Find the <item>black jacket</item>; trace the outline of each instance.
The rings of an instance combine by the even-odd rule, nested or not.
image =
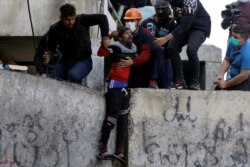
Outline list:
[[[43,55],[45,51],[48,51],[48,33],[47,33],[43,35],[38,44],[34,58],[34,64],[38,73],[41,74],[45,73],[45,75],[48,71],[47,70],[47,66],[43,64]]]
[[[90,32],[89,30],[90,26],[99,25],[101,32],[102,37],[104,37],[108,36],[109,28],[108,21],[106,16],[102,14],[90,14],[88,15],[82,14],[76,16],[75,24],[72,28],[68,28],[63,25],[62,21],[59,21],[51,26],[49,30],[49,38],[48,42],[49,50],[53,52],[54,53],[56,52],[56,48],[58,45],[58,49],[61,53],[63,59],[72,60],[83,59],[88,58],[90,57],[92,53],[90,36]]]
[[[171,7],[177,7],[182,8],[183,14],[180,24],[172,31],[172,33],[174,36],[174,37],[178,36],[191,29],[197,29],[203,31],[208,38],[210,36],[211,28],[211,22],[209,14],[207,12],[199,0],[173,0],[173,1],[169,3],[173,6]]]

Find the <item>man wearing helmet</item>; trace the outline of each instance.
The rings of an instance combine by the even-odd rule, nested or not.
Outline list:
[[[184,45],[187,45],[187,50],[186,50],[189,61],[192,74],[192,80],[190,86],[189,84],[189,89],[198,90],[200,89],[199,78],[200,65],[199,60],[197,53],[199,48],[205,40],[206,38],[210,36],[211,26],[211,22],[210,17],[201,3],[200,0],[165,0],[170,3],[173,8],[177,7],[182,9],[182,17],[179,24],[172,32],[165,36],[159,38],[155,40],[155,44],[161,46],[170,41],[169,48],[174,49],[179,52]],[[184,80],[182,63],[180,57],[177,53],[176,55],[171,56],[172,65],[175,76],[174,79],[176,89],[181,89],[186,88],[186,83]]]
[[[154,6],[156,14],[142,22],[142,26],[148,29],[155,38],[163,37],[165,36],[173,30],[176,26],[176,24],[174,20],[172,15],[172,11],[171,7],[169,3],[163,0],[157,0]],[[164,72],[164,87],[167,88],[171,88],[172,84],[172,71],[171,62],[169,58],[166,53],[171,51],[169,50],[167,50],[167,44],[169,43],[167,43],[163,45],[164,49],[164,55],[165,59],[164,66],[165,67]]]
[[[140,27],[142,16],[139,10],[135,8],[131,8],[126,11],[124,19],[126,27],[130,29],[133,34],[133,41],[136,45],[138,50],[138,56],[134,59],[129,58],[126,60],[121,60],[120,65],[123,66],[128,66],[132,65],[129,81],[129,87],[134,88],[143,87],[147,87],[158,88],[157,80],[162,78],[163,72],[163,53],[159,47],[153,45],[153,37],[148,30],[147,30],[141,26]]]

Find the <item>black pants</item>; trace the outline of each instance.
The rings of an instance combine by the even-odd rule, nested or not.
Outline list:
[[[109,89],[107,93],[105,94],[106,100],[106,116],[103,122],[101,136],[101,141],[102,145],[107,146],[111,131],[115,126],[117,123],[116,145],[116,148],[125,146],[124,145],[124,143],[127,129],[128,119],[129,106],[131,95],[130,90],[126,88],[112,88],[114,89]]]
[[[172,41],[170,43],[168,47],[168,48],[172,50],[173,49],[180,53],[182,49],[183,46],[187,45],[187,49],[186,51],[189,61],[190,66],[192,73],[192,79],[199,81],[199,75],[200,65],[198,55],[198,50],[199,48],[205,40],[206,38],[205,33],[199,30],[191,30],[189,31],[178,37],[177,37]],[[179,54],[175,54],[175,56],[171,56],[172,67],[174,76],[174,81],[179,80],[184,80],[183,72],[183,68],[181,58]]]

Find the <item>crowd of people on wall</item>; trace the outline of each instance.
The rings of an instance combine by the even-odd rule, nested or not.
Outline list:
[[[152,1],[144,0],[126,1],[120,0],[118,1],[111,1],[116,10],[122,9],[121,21],[125,27],[129,29],[133,36],[133,42],[137,48],[137,56],[133,57],[129,56],[120,60],[116,63],[119,68],[129,68],[129,73],[127,83],[127,88],[146,88],[181,89],[200,90],[200,63],[198,53],[200,47],[211,32],[211,22],[210,17],[205,8],[199,0],[158,0]],[[83,79],[88,76],[92,69],[92,53],[89,28],[92,26],[98,25],[100,27],[102,39],[101,46],[108,49],[112,46],[112,43],[118,39],[118,30],[109,33],[109,24],[107,18],[104,14],[84,14],[76,15],[75,7],[71,4],[66,4],[61,6],[60,11],[60,20],[50,26],[49,31],[44,34],[39,43],[34,57],[34,61],[38,74],[44,77],[52,77],[61,80],[65,80],[81,84]],[[239,76],[232,73],[236,69],[238,70],[237,75],[249,69],[244,64],[249,56],[244,56],[248,51],[249,40],[243,36],[244,40],[237,39],[233,32],[235,27],[249,33],[250,25],[250,15],[247,10],[250,5],[249,0],[237,0],[236,2],[226,5],[226,10],[222,11],[223,20],[220,26],[224,29],[229,29],[228,48],[220,70],[214,81],[216,90],[233,89],[243,82],[248,82],[248,74],[241,79],[236,81],[232,78]],[[190,81],[185,81],[183,66],[180,55],[183,50],[183,46],[186,46],[186,53],[188,57],[189,65],[189,74]],[[227,57],[231,57],[226,68],[224,66]],[[240,87],[239,90],[250,90],[250,87]],[[112,62],[110,56],[105,56],[107,60]],[[237,47],[232,44],[234,42],[240,43]],[[235,53],[240,54],[235,61]],[[241,51],[246,48],[247,51]],[[225,73],[228,73],[226,78]]]
[[[118,0],[111,1],[117,10],[122,6],[122,13],[121,21],[124,26],[118,26],[116,31],[109,32],[109,23],[106,15],[102,14],[82,14],[76,15],[76,10],[74,5],[67,3],[60,7],[60,20],[50,26],[49,30],[43,35],[38,45],[34,58],[34,62],[38,74],[42,77],[49,77],[81,84],[83,79],[86,78],[93,68],[91,56],[92,52],[90,34],[90,27],[98,25],[101,32],[101,43],[97,55],[107,58],[111,62],[111,66],[107,80],[106,107],[106,113],[101,132],[101,146],[97,157],[103,160],[115,158],[125,164],[124,151],[124,145],[128,119],[130,95],[130,88],[175,89],[181,89],[200,90],[200,63],[198,53],[199,48],[210,35],[211,31],[211,20],[209,15],[205,8],[199,0],[157,0],[153,2],[146,0],[136,0],[132,1]],[[224,29],[229,29],[229,35],[227,49],[225,57],[220,67],[218,74],[214,80],[215,90],[239,90],[250,91],[250,42],[249,37],[250,31],[250,4],[249,0],[238,0],[226,6],[226,10],[222,11],[223,20],[220,26]],[[189,61],[189,65],[191,80],[189,84],[185,81],[182,63],[180,53],[183,49],[186,45],[186,53]],[[109,154],[107,146],[111,130],[117,125],[116,150],[114,154]],[[3,57],[0,52],[0,64],[4,64],[9,63]],[[224,76],[228,73],[227,77]]]

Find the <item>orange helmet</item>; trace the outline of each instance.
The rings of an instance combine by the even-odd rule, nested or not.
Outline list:
[[[140,11],[136,8],[131,8],[127,10],[124,17],[124,20],[133,20],[142,19],[142,16]]]

